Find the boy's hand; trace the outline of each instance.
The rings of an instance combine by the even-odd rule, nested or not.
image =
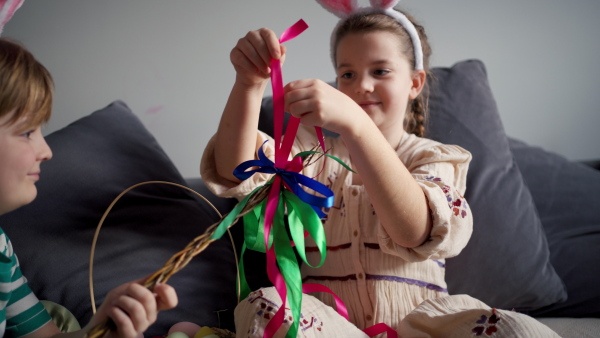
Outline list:
[[[248,32],[245,37],[241,38],[233,49],[230,54],[230,59],[237,73],[237,80],[249,86],[257,85],[266,82],[270,77],[270,65],[271,59],[281,59],[283,63],[285,56],[285,47],[279,43],[279,39],[273,31],[267,28],[261,28],[261,29]]]
[[[115,337],[136,337],[147,329],[152,324],[156,321],[158,311],[174,308],[177,304],[178,300],[175,290],[170,286],[165,284],[160,284],[156,285],[153,292],[149,290],[141,284],[142,280],[124,284],[117,287],[108,293],[103,303],[86,328],[88,330],[110,318],[115,324],[117,329],[110,334]]]

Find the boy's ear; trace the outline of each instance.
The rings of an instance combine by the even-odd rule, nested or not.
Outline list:
[[[426,79],[426,72],[423,70],[417,70],[413,72],[412,77],[412,83],[411,92],[410,90],[409,96],[411,100],[415,99],[420,94],[424,87]]]

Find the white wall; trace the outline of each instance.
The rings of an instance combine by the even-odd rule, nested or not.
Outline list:
[[[309,76],[331,81],[334,75],[329,59],[329,34],[337,20],[312,0],[110,0],[94,1],[72,0],[27,0],[5,28],[3,35],[21,40],[53,74],[56,84],[54,116],[44,133],[53,131],[118,99],[124,100],[153,133],[185,177],[197,176],[199,159],[205,144],[214,132],[234,78],[234,72],[229,61],[229,52],[239,38],[249,30],[266,26],[280,33],[301,18],[311,27],[301,35],[287,44],[289,52],[284,69],[284,82]],[[434,51],[432,66],[449,66],[460,60],[478,58],[485,62],[506,130],[509,135],[575,160],[600,158],[600,94],[600,68],[596,65],[600,57],[600,19],[600,1],[592,0],[451,0],[405,0],[401,3],[427,28]]]

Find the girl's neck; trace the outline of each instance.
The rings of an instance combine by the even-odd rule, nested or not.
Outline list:
[[[403,137],[406,132],[402,129],[401,131],[396,131],[388,133],[383,132],[383,134],[386,139],[392,148],[396,151],[398,148]]]

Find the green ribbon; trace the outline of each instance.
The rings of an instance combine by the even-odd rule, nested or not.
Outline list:
[[[276,259],[288,291],[288,299],[294,320],[287,335],[295,336],[298,329],[302,299],[302,279],[300,273],[300,267],[294,249],[305,264],[314,268],[322,266],[326,258],[326,239],[321,220],[313,208],[288,190],[282,189],[273,223],[268,247],[264,244],[264,212],[266,200],[264,200],[243,216],[244,226],[244,240],[239,265],[240,276],[238,287],[240,291],[240,299],[246,298],[251,291],[245,275],[244,256],[246,249],[254,250],[265,254],[267,248],[275,245]],[[250,199],[262,186],[255,189],[240,202],[235,207],[222,221],[217,227],[210,239],[220,239],[225,232],[233,223]],[[307,260],[305,246],[305,231],[313,238],[321,255],[319,264],[313,265]],[[285,220],[287,216],[287,229]]]

